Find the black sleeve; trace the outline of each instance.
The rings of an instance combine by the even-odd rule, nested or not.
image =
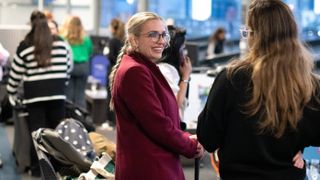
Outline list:
[[[314,146],[319,147],[320,145],[320,103],[316,101],[319,101],[314,99],[313,98],[311,105],[310,105],[304,109],[303,116],[303,117],[300,124],[302,127],[302,131],[301,129],[302,134],[301,136],[303,139],[304,145],[305,147],[310,146]]]
[[[230,84],[227,78],[226,73],[226,69],[217,76],[211,89],[205,106],[198,118],[197,132],[197,136],[199,141],[204,147],[208,152],[212,152],[221,146],[223,140],[225,128],[225,122],[224,115],[225,109],[228,93],[230,86],[227,84]]]

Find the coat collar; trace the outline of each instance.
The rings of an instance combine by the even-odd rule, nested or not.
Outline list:
[[[143,55],[139,53],[135,52],[134,53],[127,55],[131,57],[132,57],[135,61],[144,65],[151,70],[151,71],[160,81],[171,93],[174,98],[176,98],[175,97],[172,91],[170,86],[165,78],[161,72],[159,68],[156,63],[153,62],[148,59]]]
[[[135,52],[129,55],[129,56],[133,57],[133,59],[137,61],[139,63],[146,65],[148,68],[153,69],[155,68],[158,69],[157,65],[155,65],[157,64],[153,62],[148,59],[148,58],[141,54],[137,52]]]

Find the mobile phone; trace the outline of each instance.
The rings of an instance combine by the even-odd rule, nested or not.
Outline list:
[[[183,65],[186,57],[188,54],[188,53],[187,49],[183,48],[181,48],[180,51],[180,65]]]

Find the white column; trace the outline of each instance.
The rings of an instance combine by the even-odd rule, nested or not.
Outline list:
[[[43,11],[44,9],[44,0],[38,0],[38,9],[39,11]]]
[[[137,8],[138,12],[147,11],[148,9],[148,0],[136,0],[138,1],[137,4],[138,7]]]

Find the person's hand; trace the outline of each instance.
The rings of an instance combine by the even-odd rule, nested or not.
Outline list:
[[[193,157],[196,158],[202,159],[204,156],[204,149],[202,145],[198,142],[197,147],[197,152],[195,156]]]
[[[303,157],[301,151],[300,151],[294,156],[293,160],[294,166],[298,168],[303,169],[304,165],[304,162]]]
[[[198,158],[202,159],[204,156],[204,148],[203,147],[197,140],[197,136],[196,135],[192,135],[190,136],[189,137],[189,138],[197,141],[197,147],[197,152],[193,158]]]
[[[15,106],[17,101],[16,100],[17,98],[13,95],[8,95],[8,98],[11,105],[12,106],[14,107]]]
[[[192,67],[190,58],[187,56],[185,56],[184,59],[183,63],[180,65],[179,69],[181,76],[183,80],[189,80],[191,72],[192,72]]]

